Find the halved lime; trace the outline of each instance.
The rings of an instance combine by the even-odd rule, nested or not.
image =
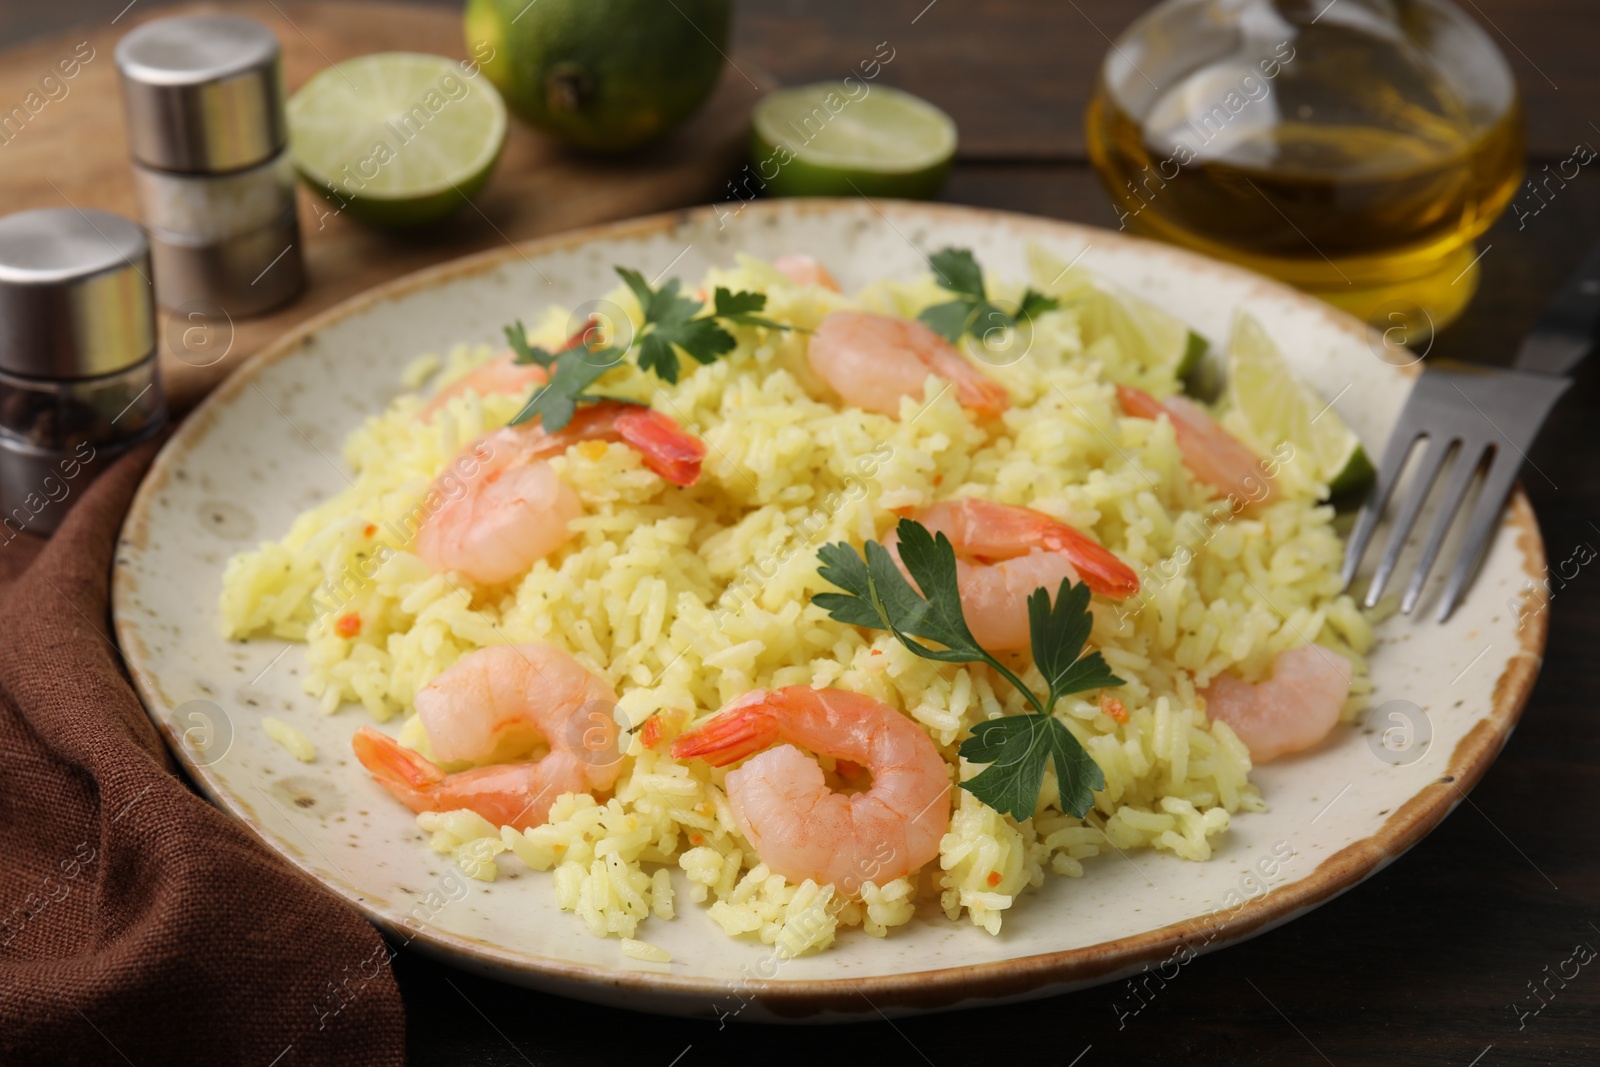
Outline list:
[[[1331,496],[1339,496],[1368,487],[1375,472],[1358,438],[1339,417],[1331,401],[1323,399],[1297,379],[1266,332],[1253,317],[1241,311],[1236,318],[1229,352],[1227,397],[1229,405],[1248,429],[1249,443],[1264,454],[1275,450],[1285,440],[1295,449],[1296,464],[1304,457],[1310,464],[1311,477],[1328,485]]]
[[[1082,341],[1086,349],[1104,337],[1111,337],[1128,363],[1126,384],[1146,386],[1165,380],[1181,380],[1196,371],[1209,346],[1208,341],[1167,311],[1094,275],[1090,270],[1065,262],[1036,243],[1030,243],[1025,252],[1034,286],[1059,299],[1064,307],[1077,307]],[[1120,377],[1114,369],[1111,377]]]
[[[407,229],[436,222],[463,206],[488,180],[503,148],[507,126],[506,110],[498,93],[485,79],[465,73],[462,65],[441,56],[413,53],[377,53],[349,60],[319,72],[291,97],[287,105],[292,157],[303,179],[341,213],[377,226]]]
[[[958,143],[955,122],[942,110],[907,92],[865,83],[825,82],[773,92],[756,105],[753,116],[752,166],[768,193],[775,196],[877,196],[923,199],[936,195],[948,172]]]

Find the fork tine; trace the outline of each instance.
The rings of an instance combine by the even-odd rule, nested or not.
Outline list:
[[[1481,442],[1464,443],[1457,453],[1439,504],[1439,509],[1421,556],[1402,600],[1402,611],[1408,615],[1414,610],[1442,546],[1453,524],[1467,491],[1482,465],[1487,446]]]
[[[1486,546],[1498,524],[1507,498],[1522,462],[1522,456],[1511,449],[1498,444],[1474,509],[1466,538],[1446,588],[1438,618],[1440,622],[1446,622],[1457,606],[1466,587],[1475,573]]]
[[[1395,522],[1383,555],[1369,585],[1364,602],[1367,608],[1373,608],[1380,599],[1413,527],[1443,466],[1450,455],[1457,451],[1462,441],[1440,435],[1427,437],[1423,456],[1419,463],[1415,477]]]
[[[1412,404],[1409,400],[1396,423],[1386,447],[1372,491],[1360,511],[1347,546],[1341,577],[1341,588],[1347,588],[1352,581],[1401,471],[1418,438],[1417,432],[1405,429],[1418,423],[1412,416]]]

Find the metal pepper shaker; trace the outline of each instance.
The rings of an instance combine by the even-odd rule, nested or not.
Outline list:
[[[294,298],[304,283],[294,188],[294,171],[289,157],[279,43],[271,31],[257,22],[233,15],[204,14],[164,18],[143,24],[120,39],[115,54],[121,78],[136,185],[154,261],[156,297],[164,307],[243,317],[261,313]]]
[[[116,457],[159,431],[167,415],[159,378],[149,248],[144,232],[132,221],[107,212],[61,208],[21,212],[0,218],[0,548],[22,532],[50,533],[92,478]]]

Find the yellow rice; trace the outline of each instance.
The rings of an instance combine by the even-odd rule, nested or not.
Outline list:
[[[418,824],[473,877],[492,880],[507,861],[550,873],[555,899],[597,935],[621,937],[624,953],[645,961],[665,956],[636,936],[682,909],[668,870],[679,869],[689,899],[730,935],[756,938],[788,956],[824,949],[847,927],[878,937],[911,920],[920,901],[998,934],[1006,911],[1049,874],[1083,877],[1089,858],[1116,849],[1152,848],[1205,861],[1235,812],[1264,810],[1245,747],[1225,725],[1208,723],[1196,691],[1224,669],[1259,679],[1276,653],[1314,639],[1353,659],[1356,678],[1346,717],[1361,707],[1372,629],[1336,580],[1341,548],[1317,485],[1289,460],[1269,506],[1236,517],[1183,470],[1170,424],[1122,417],[1112,384],[1120,379],[1171,393],[1104,337],[1086,351],[1072,309],[1040,316],[1024,359],[984,370],[1008,389],[1014,407],[987,429],[968,415],[938,378],[895,419],[842,408],[805,365],[805,334],[738,328],[735,352],[703,368],[689,361],[675,386],[625,366],[602,381],[605,393],[637,399],[681,422],[709,445],[700,482],[686,490],[667,485],[622,444],[585,443],[552,462],[586,505],[570,544],[506,585],[483,589],[455,575],[434,575],[408,550],[418,522],[440,504],[428,487],[465,445],[513,416],[519,397],[461,395],[428,424],[415,418],[427,390],[401,397],[350,434],[343,449],[354,483],[298,518],[283,538],[231,559],[222,582],[222,626],[232,639],[269,636],[307,643],[309,690],[328,714],[356,702],[380,722],[404,714],[402,741],[428,752],[410,703],[416,690],[467,652],[495,643],[546,642],[566,649],[616,687],[627,726],[661,712],[678,729],[754,687],[841,686],[887,702],[923,725],[962,779],[976,773],[954,751],[973,723],[1029,709],[990,669],[919,660],[886,634],[839,625],[810,603],[821,544],[882,537],[898,510],[961,494],[1036,508],[1089,533],[1141,572],[1141,596],[1122,605],[1096,600],[1092,643],[1122,678],[1126,723],[1108,716],[1087,693],[1054,711],[1105,771],[1106,785],[1085,820],[1061,813],[1049,775],[1036,817],[1019,824],[958,789],[938,863],[845,899],[828,886],[790,884],[764,866],[735,826],[717,769],[677,762],[625,736],[628,757],[613,796],[563,795],[546,824],[518,833],[466,812],[419,815]],[[874,284],[854,298],[793,286],[767,264],[745,257],[702,283],[767,292],[769,317],[808,329],[837,307],[858,306],[910,316],[946,296],[929,281]],[[453,380],[493,354],[488,346],[461,346],[406,367],[405,384]],[[566,335],[567,311],[547,309],[529,335],[550,347]],[[333,624],[358,612],[360,634],[342,638]],[[638,317],[635,300],[620,287],[609,298]],[[1021,287],[990,279],[990,290],[1014,299]],[[1264,455],[1278,443],[1250,441]]]
[[[300,762],[313,762],[316,757],[316,749],[312,742],[298,729],[274,717],[263,717],[262,722],[263,729],[271,739],[280,745]]]

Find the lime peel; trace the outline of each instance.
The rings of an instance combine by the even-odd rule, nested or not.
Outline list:
[[[869,86],[860,82],[852,90],[843,82],[823,82],[769,93],[755,108],[752,125],[752,155],[766,181],[766,191],[774,196],[858,195],[926,198],[937,194],[953,160],[957,144],[956,124],[941,109],[911,94],[884,86]]]
[[[1286,440],[1299,456],[1309,458],[1308,477],[1328,487],[1330,496],[1346,496],[1369,486],[1375,472],[1359,440],[1332,407],[1296,377],[1268,334],[1254,317],[1241,310],[1236,317],[1228,358],[1227,404],[1233,417],[1244,430],[1249,444],[1263,452],[1273,451]]]

